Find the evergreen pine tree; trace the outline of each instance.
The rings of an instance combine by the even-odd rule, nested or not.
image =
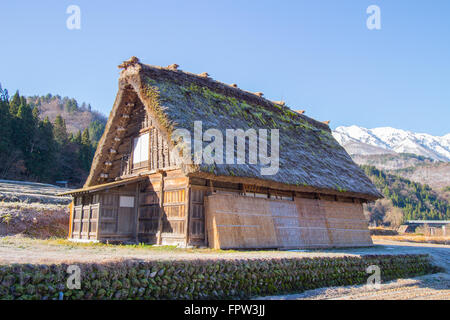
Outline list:
[[[7,91],[2,89],[0,85],[0,175],[3,175],[6,168],[6,164],[9,157],[11,153],[12,139],[12,118],[10,114],[10,107],[8,99]]]
[[[23,160],[24,160],[26,169],[30,167],[33,160],[31,155],[33,151],[33,147],[35,142],[35,131],[37,128],[37,124],[34,117],[33,112],[30,106],[26,103],[26,99],[22,96],[20,105],[17,113],[16,124],[14,135],[14,142],[16,147],[22,152]],[[30,170],[26,170],[27,173]]]
[[[81,157],[81,164],[82,168],[86,170],[86,171],[89,170],[91,164],[92,156],[92,147],[89,134],[89,130],[86,128],[83,132],[81,136],[81,151],[80,149]]]
[[[11,99],[9,103],[9,111],[11,115],[16,116],[20,105],[21,104],[21,100],[20,95],[18,89]]]
[[[61,115],[58,115],[55,119],[54,125],[53,128],[54,136],[57,143],[61,146],[63,146],[67,144],[68,140],[68,134],[65,122]]]

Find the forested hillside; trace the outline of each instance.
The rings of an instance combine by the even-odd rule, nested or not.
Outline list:
[[[104,129],[105,121],[104,117],[97,113],[91,112],[89,106],[83,105],[79,107],[76,100],[57,96],[33,97],[26,98],[17,92],[11,97],[5,89],[0,88],[0,179],[6,179],[23,180],[52,183],[59,181],[68,181],[71,186],[81,186],[88,174],[97,143]],[[69,122],[72,130],[68,130],[66,119],[69,115],[75,115]],[[61,112],[54,112],[52,108],[47,107],[51,104],[55,105]],[[81,120],[76,115],[85,115]],[[79,123],[84,125],[77,130]],[[92,117],[86,117],[89,112]]]
[[[27,101],[32,108],[37,107],[39,114],[39,119],[44,120],[47,116],[52,124],[59,114],[65,121],[66,127],[69,133],[77,134],[79,131],[83,132],[87,127],[92,141],[98,141],[100,138],[102,133],[107,119],[103,115],[96,111],[92,110],[91,105],[84,102],[79,105],[78,101],[73,98],[64,97],[48,94],[44,96],[35,96],[27,97]]]
[[[363,165],[362,167],[367,175],[375,185],[384,195],[385,199],[379,200],[375,203],[367,206],[370,213],[370,218],[371,222],[397,225],[406,220],[450,220],[450,206],[449,202],[442,198],[427,185],[420,184],[398,176],[386,173],[372,166]]]

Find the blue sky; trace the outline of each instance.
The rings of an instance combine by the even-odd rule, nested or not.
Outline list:
[[[2,33],[0,52],[0,83],[12,92],[18,89],[25,95],[53,93],[72,97],[90,104],[108,116],[117,92],[118,64],[134,55],[145,63],[159,65],[179,64],[181,69],[196,73],[207,72],[215,79],[228,83],[237,83],[242,89],[264,92],[266,98],[277,100],[284,99],[292,109],[305,109],[308,115],[319,120],[331,120],[331,127],[355,124],[369,128],[387,126],[437,135],[450,133],[450,0],[384,1],[380,0],[252,1],[145,1],[129,0],[125,2],[99,1],[15,1],[2,3],[0,13],[0,29]],[[382,30],[368,30],[366,26],[366,8],[374,4],[381,8]],[[71,3],[81,7],[81,30],[66,29],[66,9]]]

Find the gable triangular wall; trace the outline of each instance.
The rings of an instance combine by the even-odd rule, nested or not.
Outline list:
[[[121,179],[126,179],[144,173],[148,174],[163,169],[176,169],[175,161],[171,157],[170,147],[168,142],[167,133],[163,131],[155,118],[144,105],[135,90],[127,85],[120,88],[117,98],[106,127],[105,132],[100,141],[94,159],[90,174],[84,187],[108,183]]]

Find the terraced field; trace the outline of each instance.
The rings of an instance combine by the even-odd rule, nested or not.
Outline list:
[[[67,234],[69,218],[68,205],[71,201],[71,197],[60,197],[56,195],[67,190],[53,185],[27,182],[0,180],[0,236],[8,235],[23,234],[39,238],[58,237],[65,237]]]
[[[58,187],[53,185],[47,184],[27,182],[4,180],[0,180],[0,202],[21,202],[30,203],[53,204],[60,204],[65,205],[71,202],[71,197],[59,197],[57,194],[67,191],[68,189]]]

